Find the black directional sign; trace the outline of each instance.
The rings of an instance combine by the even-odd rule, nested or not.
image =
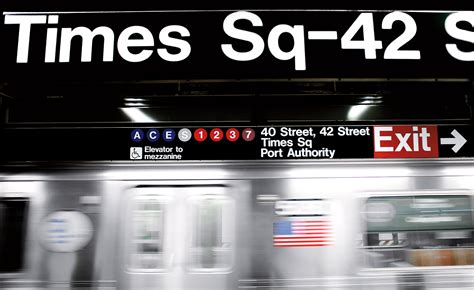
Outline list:
[[[345,125],[238,127],[171,127],[165,128],[155,127],[100,129],[4,129],[2,140],[1,157],[3,161],[61,161],[76,160],[89,161],[178,162],[188,160],[279,160],[383,159],[457,158],[474,157],[474,142],[473,125],[447,125],[417,124],[415,125],[365,125],[349,126]]]
[[[474,150],[474,134],[472,126],[439,126],[438,130],[440,138],[440,142],[439,153],[440,157],[468,157],[473,156]]]

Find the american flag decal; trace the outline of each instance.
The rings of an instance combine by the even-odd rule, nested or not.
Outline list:
[[[273,243],[275,247],[306,247],[329,246],[334,245],[334,233],[330,221],[326,220],[298,220],[296,221],[278,221],[273,224]]]

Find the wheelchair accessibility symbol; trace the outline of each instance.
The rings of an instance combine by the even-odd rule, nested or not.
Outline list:
[[[142,159],[143,148],[141,147],[130,147],[130,159],[133,160],[137,160]]]

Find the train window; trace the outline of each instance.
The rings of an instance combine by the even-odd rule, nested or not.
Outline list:
[[[139,195],[133,200],[132,223],[130,230],[130,241],[129,268],[136,270],[157,270],[165,268],[165,255],[164,250],[165,244],[164,235],[165,222],[168,200],[166,197],[155,195]]]
[[[0,273],[16,272],[20,271],[23,265],[25,238],[26,230],[28,199],[24,198],[0,198]]]
[[[233,260],[234,234],[234,201],[230,197],[223,195],[201,195],[190,199],[191,208],[190,212],[192,227],[192,234],[190,252],[189,256],[190,260],[190,265],[193,270],[227,270],[232,266]]]
[[[474,232],[472,199],[466,195],[419,195],[417,196],[402,196],[370,197],[365,204],[363,214],[366,224],[366,232],[364,237],[365,261],[367,266],[379,268],[388,267],[435,266],[474,265]]]

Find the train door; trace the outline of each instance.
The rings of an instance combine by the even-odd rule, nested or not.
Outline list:
[[[235,203],[234,198],[224,186],[209,186],[205,185],[187,186],[140,186],[130,190],[127,200],[126,230],[123,238],[124,252],[120,285],[120,289],[227,289],[234,279],[232,269],[234,263],[235,249]]]

